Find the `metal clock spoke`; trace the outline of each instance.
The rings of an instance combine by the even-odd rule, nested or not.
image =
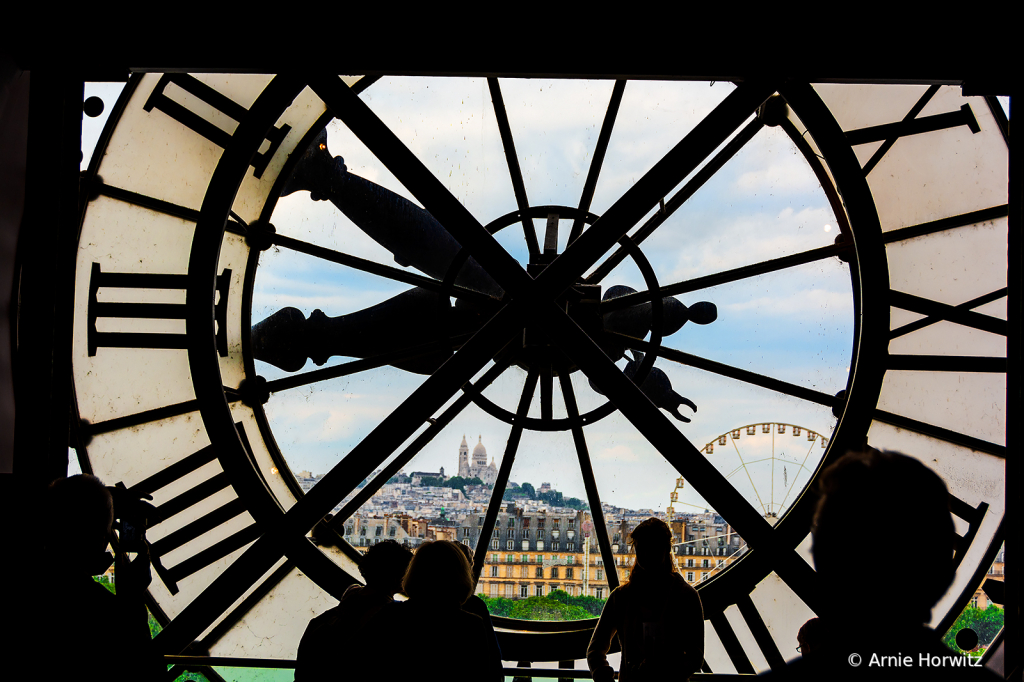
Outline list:
[[[586,231],[538,277],[545,292],[560,292],[583,274],[604,253],[629,232],[633,226],[674,187],[693,171],[723,142],[748,119],[775,90],[773,86],[753,82],[740,85],[626,192]]]
[[[528,412],[538,381],[538,371],[532,370],[528,375],[521,395],[516,414],[516,422],[512,426],[501,463],[492,489],[492,493],[474,555],[473,575],[475,579],[479,579],[486,555],[486,544],[491,536],[501,507],[504,494],[521,438],[523,427],[522,421]]]
[[[601,504],[601,498],[598,491],[591,461],[583,430],[578,420],[579,412],[570,376],[563,372],[559,377],[568,417],[575,423],[571,430],[590,507],[595,531],[605,567],[610,590],[618,587],[618,575]],[[584,535],[584,542],[588,541]]]
[[[841,257],[854,251],[852,245],[839,243],[753,264],[660,287],[657,291],[645,291],[627,295],[602,303],[602,309],[613,310],[635,305],[657,297],[687,293],[744,279],[774,272],[801,265],[837,256]]]
[[[749,123],[731,140],[666,203],[660,211],[653,216],[631,236],[637,245],[648,237],[694,194],[759,132],[764,125],[759,116]],[[599,265],[586,280],[591,283],[598,283],[629,255],[626,247],[621,247]]]
[[[653,346],[648,342],[619,334],[609,333],[629,348],[652,353],[669,360],[755,385],[825,406],[832,406],[836,400],[835,396],[826,393],[762,375],[671,348]]]
[[[528,200],[516,149],[498,79],[493,77],[487,79],[500,136],[504,150],[518,207],[522,215],[522,224],[530,258],[534,259],[539,255],[540,251],[535,229],[531,219],[527,217],[526,212],[530,205]]]
[[[438,434],[460,414],[472,401],[474,396],[492,384],[508,367],[508,363],[499,363],[491,367],[475,384],[467,382],[463,389],[463,394],[437,418],[432,420],[429,427],[425,430],[372,480],[341,508],[332,521],[332,525],[339,525],[346,520],[367,501],[392,477],[396,474]]]
[[[449,296],[485,303],[496,303],[497,299],[483,293],[458,285],[450,284],[398,268],[385,265],[283,235],[274,234],[271,239],[273,245],[285,248],[367,273],[378,275],[387,279],[412,285]]]
[[[604,120],[598,138],[592,160],[580,199],[579,209],[583,215],[589,211],[618,111],[626,85],[626,80],[617,80],[614,85]],[[582,215],[574,220],[568,239],[567,244],[573,243],[583,231],[584,220]]]

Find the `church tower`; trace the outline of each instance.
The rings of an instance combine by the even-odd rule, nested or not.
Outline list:
[[[487,452],[485,447],[482,443],[482,434],[479,438],[478,444],[474,448],[472,466],[473,470],[481,470],[486,468],[487,464]]]
[[[464,434],[459,450],[459,457],[458,476],[465,478],[471,477],[470,474],[469,447],[465,436]]]

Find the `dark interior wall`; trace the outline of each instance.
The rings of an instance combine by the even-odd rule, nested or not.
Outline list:
[[[13,300],[16,250],[24,205],[28,122],[29,74],[19,69],[11,58],[0,54],[0,474],[12,473],[15,418],[12,361],[12,340],[13,318],[17,308]]]

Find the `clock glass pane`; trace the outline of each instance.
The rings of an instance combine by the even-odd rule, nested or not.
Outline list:
[[[799,425],[773,458],[771,445],[733,482],[750,505],[774,523],[796,501],[820,460],[834,425],[831,398],[846,387],[853,346],[853,293],[848,264],[837,257],[841,222],[790,128],[762,124],[752,115],[701,171],[689,176],[630,231],[639,247],[632,255],[607,253],[587,270],[588,294],[598,302],[661,285],[680,292],[662,302],[662,346],[669,355],[654,362],[655,376],[665,385],[658,403],[698,448],[737,427],[765,423]],[[333,366],[340,376],[273,393],[264,408],[285,462],[307,490],[440,365],[445,356],[419,347],[419,356],[349,373],[342,364],[384,353],[401,353],[443,337],[456,348],[493,313],[500,290],[474,260],[449,273],[446,234],[379,156],[337,119],[315,140],[273,213],[274,226],[287,240],[261,255],[252,301],[256,370],[272,383]],[[381,453],[379,471],[335,506],[334,529],[358,550],[391,533],[388,517],[404,518],[394,533],[411,543],[448,535],[499,555],[500,582],[492,588],[490,555],[482,570],[481,590],[519,599],[549,592],[552,541],[564,551],[567,538],[540,537],[481,527],[503,459],[512,456],[502,497],[525,513],[559,509],[578,524],[595,524],[566,403],[586,416],[580,440],[602,504],[608,551],[628,563],[628,529],[651,514],[685,523],[694,514],[720,512],[724,553],[746,547],[728,524],[729,510],[711,510],[691,481],[671,513],[673,484],[680,475],[627,419],[603,408],[608,399],[571,362],[565,372],[573,393],[568,397],[553,365],[567,360],[551,350],[543,329],[527,329],[523,341],[497,358],[513,364],[489,377],[478,401],[437,412],[418,431],[423,441],[404,457]],[[598,82],[388,78],[373,84],[361,96],[369,107],[520,263],[536,272],[622,195],[734,89],[731,84]],[[651,297],[603,313],[604,330],[625,336],[605,349],[630,376],[650,350]],[[567,586],[594,598],[610,588],[597,522],[588,545],[574,538],[573,551],[593,550],[586,586],[578,569]],[[458,455],[462,434],[486,435],[488,454],[477,476],[465,476]],[[283,340],[303,325],[324,349],[285,359],[300,343],[277,342],[265,333],[274,320]],[[442,299],[408,276],[448,277],[471,291]],[[504,574],[508,552],[537,564],[530,576]],[[707,554],[698,559],[697,584],[725,570]],[[519,436],[511,422],[526,390],[526,430]],[[737,473],[735,458],[709,457],[724,475]],[[483,488],[465,488],[451,477],[481,480]],[[318,310],[335,321],[313,327]],[[677,551],[687,552],[685,533],[680,525]],[[541,207],[526,215],[508,215],[518,207]],[[420,249],[417,231],[433,235]],[[519,445],[504,453],[511,432]]]

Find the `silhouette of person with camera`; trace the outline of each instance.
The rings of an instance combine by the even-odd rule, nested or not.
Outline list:
[[[115,574],[117,596],[92,577],[106,572],[114,559],[106,549],[111,540],[116,508],[110,491],[93,475],[79,475],[53,481],[36,502],[40,550],[37,556],[28,558],[31,571],[19,605],[5,619],[4,646],[10,647],[4,658],[12,663],[25,662],[48,679],[77,679],[94,674],[110,680],[156,679],[166,670],[152,650],[144,594],[149,581],[148,556],[143,543],[136,561],[121,564]]]

